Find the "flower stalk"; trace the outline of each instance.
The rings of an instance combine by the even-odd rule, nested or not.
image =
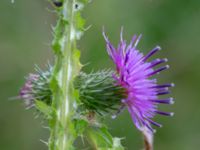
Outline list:
[[[144,128],[142,134],[143,132],[144,140],[144,150],[153,150],[153,135],[154,137],[153,133],[149,132],[148,129]]]

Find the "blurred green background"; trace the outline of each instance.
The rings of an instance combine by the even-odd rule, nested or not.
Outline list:
[[[112,67],[112,63],[106,53],[104,40],[102,36],[102,27],[104,26],[109,37],[113,43],[118,44],[120,28],[124,26],[124,38],[129,40],[134,33],[138,34],[142,33],[143,37],[138,47],[145,53],[155,46],[159,45],[164,49],[156,57],[168,57],[171,69],[162,73],[162,78],[159,78],[160,82],[174,82],[177,86],[172,90],[172,94],[176,101],[175,105],[162,107],[163,110],[176,112],[173,118],[157,117],[156,119],[165,126],[161,129],[157,129],[155,136],[155,150],[200,150],[200,111],[199,107],[200,103],[200,70],[199,66],[200,62],[200,0],[93,0],[84,11],[84,15],[87,21],[87,26],[92,25],[81,40],[78,46],[81,50],[82,56],[81,60],[83,64],[90,63],[83,69],[86,71],[95,70]],[[48,60],[52,61],[53,57],[50,45],[52,39],[51,26],[55,24],[55,15],[46,0],[17,0],[13,3],[9,0],[1,0],[0,3],[0,93],[0,150],[47,150],[47,147],[40,140],[47,140],[49,132],[42,127],[47,125],[41,118],[36,119],[33,110],[26,110],[21,100],[8,100],[11,98],[18,95],[18,91],[24,82],[24,78],[28,73],[33,72],[34,64],[38,64],[43,68]],[[123,141],[124,146],[129,150],[138,150],[142,149],[142,137],[134,126],[128,113],[125,111],[115,120],[107,119],[111,131],[113,135],[126,138]]]

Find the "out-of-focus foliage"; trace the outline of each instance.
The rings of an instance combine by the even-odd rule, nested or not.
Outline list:
[[[200,95],[199,91],[200,87],[200,70],[198,66],[200,63],[200,48],[199,43],[200,27],[200,1],[196,0],[123,0],[95,0],[87,6],[84,12],[87,24],[92,26],[84,35],[78,46],[82,54],[82,64],[88,64],[83,69],[87,71],[95,70],[112,67],[109,58],[106,53],[104,40],[102,36],[102,27],[104,26],[109,38],[116,43],[118,42],[120,29],[123,25],[125,34],[124,38],[129,40],[134,33],[142,33],[143,37],[138,47],[145,52],[149,51],[146,48],[160,45],[163,49],[158,57],[168,57],[171,69],[163,74],[159,82],[173,81],[176,85],[172,93],[176,101],[174,106],[162,109],[175,112],[175,116],[172,118],[157,117],[156,120],[163,123],[164,127],[157,130],[155,141],[155,149],[162,150],[198,150],[200,146],[199,140],[200,138],[199,126],[200,122],[199,115]],[[0,70],[1,68],[0,83],[0,149],[5,150],[44,150],[48,148],[40,140],[48,140],[48,130],[43,128],[46,124],[41,118],[35,119],[34,111],[30,110],[25,110],[22,101],[8,100],[9,98],[17,95],[19,89],[25,81],[23,77],[30,72],[34,72],[34,63],[44,67],[48,60],[52,60],[52,53],[50,45],[52,39],[51,24],[55,24],[55,20],[54,13],[50,13],[48,9],[52,10],[50,5],[44,0],[15,0],[13,4],[8,0],[1,0],[0,5]],[[109,129],[115,137],[126,137],[121,141],[127,149],[141,149],[142,139],[140,134],[135,128],[128,113],[125,111],[115,120],[108,118],[107,121],[110,124]]]

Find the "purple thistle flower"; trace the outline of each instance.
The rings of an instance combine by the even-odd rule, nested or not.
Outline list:
[[[127,107],[130,114],[135,125],[140,131],[144,131],[145,128],[154,133],[154,129],[151,127],[151,123],[156,126],[161,127],[162,125],[152,120],[153,117],[157,114],[168,116],[172,116],[174,113],[167,112],[163,112],[158,110],[158,104],[173,104],[173,98],[161,99],[157,96],[168,94],[169,92],[168,88],[174,86],[174,84],[168,84],[158,85],[156,79],[150,78],[154,75],[157,74],[163,70],[170,68],[168,65],[161,67],[157,69],[153,69],[160,64],[167,62],[167,59],[156,59],[152,61],[147,61],[152,55],[161,50],[161,49],[158,45],[153,49],[146,55],[144,55],[136,48],[141,36],[134,35],[129,45],[128,46],[122,37],[122,31],[121,33],[121,39],[119,44],[117,48],[112,45],[105,34],[104,32],[103,34],[106,41],[107,51],[111,59],[112,59],[116,66],[117,73],[112,77],[117,81],[119,85],[126,89],[127,98],[122,100],[122,101]]]
[[[27,78],[25,85],[21,88],[19,96],[25,101],[25,105],[29,108],[33,106],[34,104],[33,102],[35,98],[33,92],[33,82],[37,81],[39,77],[39,75],[33,74],[29,74],[29,76]]]

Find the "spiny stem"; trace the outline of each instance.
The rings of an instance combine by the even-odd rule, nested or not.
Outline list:
[[[75,27],[74,16],[75,12],[74,8],[75,4],[75,0],[63,0],[62,4],[63,4],[62,8],[59,8],[58,12],[59,14],[59,19],[57,25],[54,30],[55,34],[53,45],[54,51],[56,56],[56,60],[51,81],[51,85],[53,96],[52,105],[54,113],[52,120],[50,120],[51,134],[49,142],[49,150],[69,150],[73,149],[73,143],[76,138],[76,134],[74,128],[73,120],[73,116],[75,111],[73,105],[75,101],[73,94],[74,90],[73,84],[73,80],[77,72],[76,63],[80,63],[74,60],[74,54],[76,50],[76,44]]]

